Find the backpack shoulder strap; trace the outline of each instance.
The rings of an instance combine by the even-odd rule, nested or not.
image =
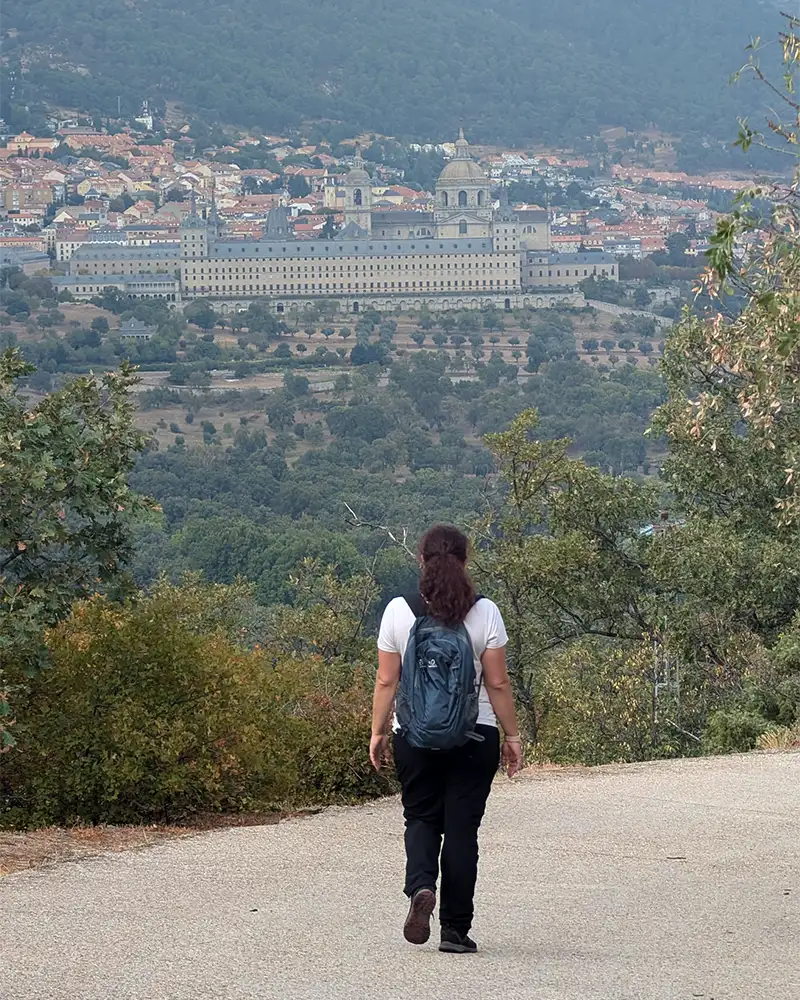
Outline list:
[[[427,617],[429,613],[426,603],[419,593],[411,593],[403,596],[416,618]]]
[[[425,601],[419,593],[410,593],[404,595],[404,599],[414,614],[416,618],[427,617],[431,614]],[[484,599],[484,595],[477,594],[473,606],[474,607],[480,600]]]

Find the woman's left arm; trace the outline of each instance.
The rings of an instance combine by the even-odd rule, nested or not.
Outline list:
[[[380,770],[385,757],[388,744],[387,727],[400,678],[401,658],[399,653],[379,650],[379,663],[374,692],[373,701],[372,734],[370,744],[370,759],[376,770]]]

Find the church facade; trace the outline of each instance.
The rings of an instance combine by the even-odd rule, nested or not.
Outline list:
[[[492,209],[490,181],[472,157],[462,131],[456,144],[456,155],[445,167],[436,184],[434,213],[373,211],[371,180],[358,150],[345,182],[345,227],[331,240],[296,240],[291,233],[285,208],[272,208],[260,240],[225,240],[215,216],[205,221],[192,212],[180,228],[182,298],[208,298],[223,312],[246,308],[252,299],[269,300],[278,314],[287,314],[325,299],[337,302],[341,312],[357,313],[366,309],[390,310],[427,308],[432,311],[493,306],[504,309],[537,304],[537,299],[528,299],[522,292],[522,260],[528,249],[523,237],[523,224],[508,208]],[[557,292],[558,302],[576,297],[565,291]]]

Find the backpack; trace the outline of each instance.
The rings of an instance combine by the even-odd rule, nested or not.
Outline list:
[[[402,734],[412,746],[425,749],[448,750],[465,745],[470,738],[481,742],[483,738],[475,732],[479,709],[480,683],[476,689],[474,650],[463,622],[453,629],[431,615],[421,595],[412,595],[405,598],[415,616],[403,659],[395,709],[397,721]]]

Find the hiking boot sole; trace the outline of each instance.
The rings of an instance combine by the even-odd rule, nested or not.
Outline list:
[[[424,889],[418,891],[413,897],[404,927],[404,937],[411,944],[423,944],[427,942],[430,936],[430,918],[435,907],[436,899],[435,893],[430,890]]]

